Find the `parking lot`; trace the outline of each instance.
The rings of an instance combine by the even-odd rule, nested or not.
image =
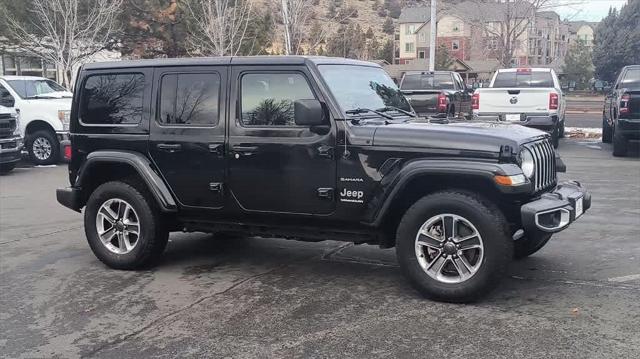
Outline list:
[[[640,358],[640,163],[637,153],[629,158],[612,158],[610,146],[596,141],[562,140],[559,150],[569,170],[560,177],[580,179],[593,194],[593,207],[576,224],[558,235],[541,251],[527,259],[513,263],[501,287],[480,303],[468,305],[443,304],[422,299],[411,289],[396,267],[394,251],[330,241],[311,243],[259,238],[216,238],[203,234],[172,234],[162,262],[154,269],[136,272],[110,270],[93,256],[84,238],[82,216],[55,203],[55,188],[67,185],[66,167],[22,167],[0,178],[0,339],[1,357],[177,357],[463,357],[492,358],[503,357]]]

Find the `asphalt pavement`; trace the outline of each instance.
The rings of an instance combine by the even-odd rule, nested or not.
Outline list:
[[[555,236],[547,246],[531,257],[512,264],[500,288],[480,303],[464,305],[438,303],[421,298],[406,282],[397,268],[394,251],[330,241],[311,243],[261,238],[217,238],[204,234],[172,234],[163,260],[156,268],[143,271],[118,271],[107,268],[93,256],[83,235],[82,216],[55,203],[54,188],[67,185],[65,166],[20,168],[0,179],[0,357],[93,357],[116,358],[139,357],[343,357],[550,358],[640,358],[640,162],[637,154],[632,158],[612,158],[610,145],[565,139],[559,147],[569,171],[560,178],[578,178],[593,194],[593,208],[567,230]]]
[[[602,129],[602,113],[566,113],[565,116],[565,127],[592,128]]]

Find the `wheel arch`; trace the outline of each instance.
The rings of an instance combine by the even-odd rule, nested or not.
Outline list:
[[[402,217],[408,208],[421,198],[429,194],[445,190],[456,190],[477,193],[496,204],[506,215],[509,211],[505,196],[529,193],[530,189],[530,183],[515,187],[506,187],[495,184],[494,175],[512,175],[521,173],[519,167],[514,164],[507,164],[455,161],[446,161],[426,160],[414,166],[415,168],[399,173],[395,184],[374,217],[372,224],[382,229],[385,234],[384,238],[392,242],[383,244],[388,247],[393,246],[396,229]]]
[[[164,212],[175,212],[177,209],[176,203],[171,192],[160,176],[155,172],[150,161],[142,154],[130,151],[96,151],[89,154],[78,172],[77,177],[74,182],[74,186],[82,189],[81,193],[83,194],[80,199],[80,206],[84,206],[92,192],[100,185],[109,181],[127,179],[138,179],[149,191],[153,196],[160,209]]]
[[[38,131],[43,130],[51,132],[54,136],[55,138],[55,132],[56,134],[54,127],[48,122],[44,120],[38,119],[30,121],[26,126],[25,129],[25,138]]]

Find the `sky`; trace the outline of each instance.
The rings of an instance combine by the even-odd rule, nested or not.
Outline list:
[[[548,10],[553,10],[560,15],[561,19],[567,18],[570,20],[599,21],[608,14],[610,6],[619,9],[626,4],[627,0],[551,0],[553,8]]]

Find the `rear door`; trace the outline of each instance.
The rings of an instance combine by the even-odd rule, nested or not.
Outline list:
[[[323,102],[322,95],[306,66],[272,66],[268,67],[234,66],[232,71],[231,102],[236,104],[230,117],[228,167],[228,180],[233,198],[244,211],[261,212],[324,215],[331,214],[335,209],[336,160],[334,156],[336,142],[335,127],[330,125],[313,128],[296,125],[294,121],[293,102],[302,99],[317,99]]]
[[[185,207],[221,208],[224,202],[225,156],[224,158],[225,132],[226,70],[226,66],[207,66],[184,68],[160,68],[155,70],[154,79],[154,104],[155,109],[151,123],[150,144],[149,148],[152,158],[180,204]]]

